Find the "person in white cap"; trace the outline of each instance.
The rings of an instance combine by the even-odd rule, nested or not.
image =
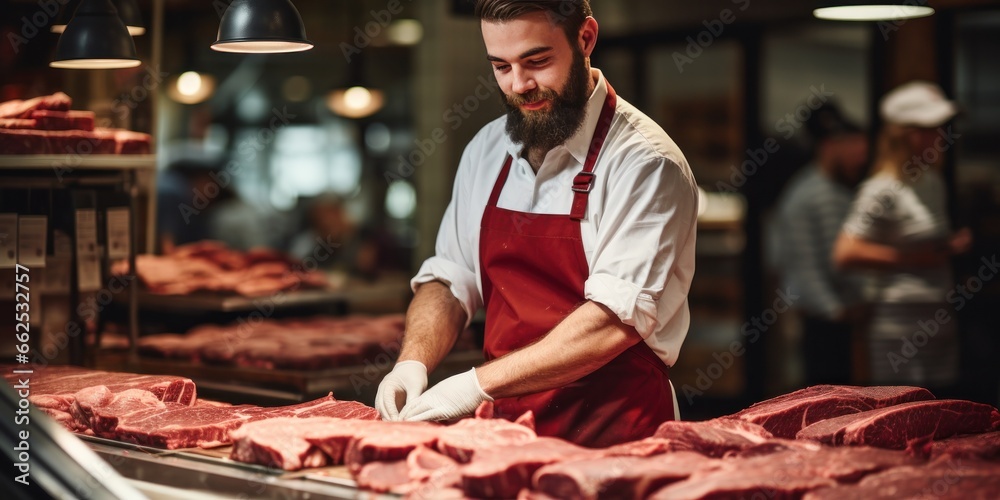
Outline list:
[[[880,385],[901,384],[926,386],[946,394],[956,387],[959,369],[959,343],[954,315],[948,304],[948,292],[954,289],[949,259],[952,255],[967,251],[971,245],[971,236],[967,228],[952,234],[946,212],[946,189],[940,172],[943,158],[955,140],[946,125],[957,113],[957,106],[933,83],[917,81],[900,86],[886,95],[880,103],[880,117],[884,120],[870,177],[862,184],[834,249],[834,262],[840,268],[862,268],[876,270],[878,277],[872,299],[874,303],[869,334],[869,369],[872,383]]]

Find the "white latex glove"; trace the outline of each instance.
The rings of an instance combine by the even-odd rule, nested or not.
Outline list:
[[[413,360],[408,360],[397,363],[391,372],[384,377],[378,388],[375,400],[375,407],[381,416],[383,420],[395,421],[400,419],[399,411],[408,403],[417,398],[428,386],[427,369],[423,363]]]
[[[492,397],[482,390],[474,368],[469,371],[448,378],[440,382],[417,398],[408,402],[399,415],[401,420],[414,421],[428,421],[447,420],[472,415],[480,404],[484,401],[493,401]]]

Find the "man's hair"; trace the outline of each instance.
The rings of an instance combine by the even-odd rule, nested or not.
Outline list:
[[[593,16],[589,0],[476,0],[475,13],[480,20],[490,22],[507,22],[527,14],[535,12],[545,12],[553,23],[561,27],[571,43],[576,39],[580,29],[587,17]]]

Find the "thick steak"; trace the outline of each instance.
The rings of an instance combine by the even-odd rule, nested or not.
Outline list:
[[[1000,412],[988,405],[959,400],[930,400],[913,402],[834,418],[818,422],[803,429],[796,435],[796,439],[809,439],[827,444],[866,445],[884,448],[903,449],[910,443],[915,441],[947,438],[959,434],[975,434],[997,429],[1000,425]]]
[[[533,475],[534,490],[559,499],[642,498],[671,483],[685,479],[695,472],[716,467],[720,461],[692,452],[681,451],[651,457],[617,456],[565,461],[542,467]]]
[[[988,460],[995,460],[1000,459],[1000,432],[991,432],[982,434],[957,437],[934,442],[931,446],[931,458],[945,457],[966,458],[976,458]]]
[[[719,418],[706,421],[668,421],[663,423],[654,434],[653,438],[667,439],[674,443],[674,450],[686,449],[714,457],[720,457],[728,452],[737,451],[763,442],[773,437],[769,432],[759,425],[740,420]]]
[[[340,425],[343,420],[335,418],[321,417],[302,419],[287,417],[280,417],[249,423],[229,433],[234,445],[229,458],[237,461],[262,465],[272,468],[294,471],[306,467],[317,467],[331,465],[330,457],[304,439],[305,434]]]
[[[472,461],[461,468],[462,488],[471,497],[494,498],[515,498],[521,489],[530,486],[532,475],[543,466],[567,460],[601,456],[601,451],[584,448],[560,439],[541,437],[526,443],[478,450],[474,455]]]
[[[410,452],[421,446],[430,448],[434,448],[442,428],[440,425],[422,422],[379,422],[379,424],[364,430],[350,441],[344,454],[344,462],[352,473],[360,472],[362,466],[368,463],[376,461],[393,461],[406,459]]]
[[[881,408],[907,402],[934,399],[933,395],[925,389],[917,387],[894,386],[863,387],[835,385],[817,385],[757,403],[729,417],[761,425],[776,437],[793,439],[799,430],[818,421],[849,414]]]
[[[453,425],[443,428],[438,436],[437,449],[454,460],[464,463],[469,461],[477,450],[523,443],[538,438],[534,430],[524,425],[497,418],[475,418],[461,420]]]

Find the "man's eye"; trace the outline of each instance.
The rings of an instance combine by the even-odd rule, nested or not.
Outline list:
[[[494,68],[495,71],[500,72],[508,70],[511,67],[508,65],[495,65]]]
[[[542,65],[548,62],[550,58],[544,58],[532,60],[530,62],[531,64],[537,66]]]

